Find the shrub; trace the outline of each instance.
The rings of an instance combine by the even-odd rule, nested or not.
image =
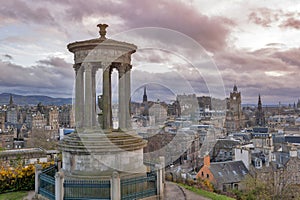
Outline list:
[[[35,167],[32,163],[24,167],[23,166],[19,166],[15,168],[11,168],[0,167],[0,193],[15,191],[32,190],[34,189],[35,181]],[[41,163],[43,169],[48,167],[52,164],[54,163]]]

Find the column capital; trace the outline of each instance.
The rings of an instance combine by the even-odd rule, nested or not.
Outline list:
[[[112,63],[110,62],[101,62],[101,66],[103,70],[104,71],[110,68],[110,67]]]
[[[93,74],[97,74],[96,73],[98,69],[98,67],[94,66],[93,65],[92,72]]]
[[[81,67],[81,65],[77,63],[78,64],[73,64],[73,67],[76,73],[78,72]]]
[[[84,66],[84,70],[87,71],[92,71],[93,67],[93,65],[92,64],[87,62],[88,63],[82,63],[82,66]]]
[[[120,76],[122,76],[126,71],[126,65],[122,63],[118,63],[116,66],[116,68],[118,71]]]
[[[130,64],[122,64],[125,65],[125,71],[127,72],[131,70],[132,69],[132,65]]]

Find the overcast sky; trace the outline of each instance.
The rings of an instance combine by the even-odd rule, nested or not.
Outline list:
[[[139,49],[133,56],[132,87],[132,95],[142,94],[141,89],[144,85],[148,85],[150,99],[163,99],[164,91],[166,100],[171,100],[177,93],[195,93],[199,95],[228,96],[235,82],[242,93],[242,103],[256,103],[259,92],[264,104],[291,103],[297,101],[300,96],[300,36],[300,1],[290,0],[253,1],[233,0],[229,1],[209,0],[186,0],[182,1],[168,0],[153,0],[149,1],[133,0],[100,0],[11,0],[1,1],[0,8],[0,92],[8,92],[27,95],[32,94],[40,94],[58,97],[71,97],[73,90],[74,72],[72,68],[73,56],[67,49],[66,45],[71,42],[99,37],[97,23],[108,23],[107,36],[124,41],[135,43]],[[211,88],[217,78],[217,84],[224,84],[225,91],[217,92]],[[124,36],[129,34],[133,35],[138,32],[141,36],[129,41]],[[211,60],[204,58],[202,54],[210,55]],[[192,41],[196,42],[196,46],[186,44]],[[152,49],[144,48],[151,43]],[[176,33],[181,35],[178,43]],[[148,35],[149,31],[157,34]],[[157,27],[151,30],[146,27]]]

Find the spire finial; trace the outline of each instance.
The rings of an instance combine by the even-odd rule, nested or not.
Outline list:
[[[147,99],[146,86],[144,86],[144,91],[143,98],[143,102],[147,102],[148,100]]]
[[[234,92],[237,92],[237,87],[235,82],[233,89]]]
[[[261,110],[262,108],[261,95],[259,93],[258,100],[258,109]]]
[[[99,24],[96,26],[100,28],[99,35],[100,33],[100,39],[104,39],[102,40],[108,39],[105,37],[106,33],[106,28],[109,26],[106,24]]]

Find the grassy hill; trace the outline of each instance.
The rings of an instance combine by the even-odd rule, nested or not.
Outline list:
[[[57,105],[72,104],[72,98],[55,98],[47,96],[36,95],[32,95],[26,96],[14,94],[7,93],[4,93],[0,94],[0,105],[6,105],[9,103],[10,95],[12,95],[14,103],[18,105],[36,105],[40,102],[44,105]]]

